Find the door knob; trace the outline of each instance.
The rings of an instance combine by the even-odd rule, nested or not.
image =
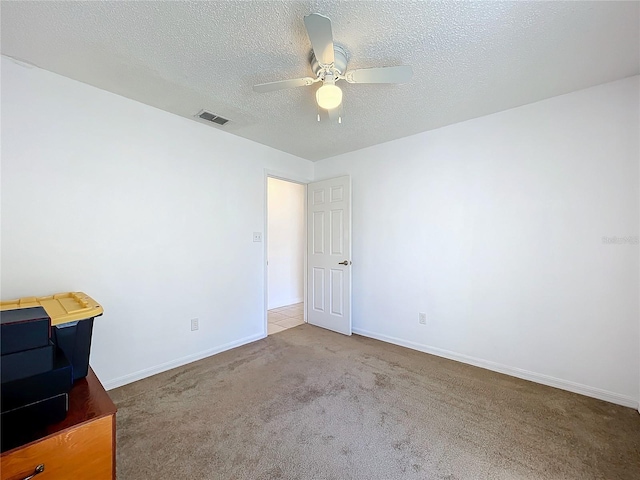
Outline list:
[[[343,265],[349,265],[353,262],[349,261],[346,260],[342,262],[338,262],[338,264]]]

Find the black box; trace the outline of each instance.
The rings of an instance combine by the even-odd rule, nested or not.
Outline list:
[[[73,376],[72,367],[62,351],[59,349],[55,349],[53,369],[47,372],[21,379],[8,382],[3,382],[0,386],[0,410],[4,412],[18,408],[37,401],[55,396],[64,393],[69,393],[73,385]]]
[[[83,320],[59,325],[52,328],[52,339],[58,348],[62,349],[67,358],[73,367],[73,371],[74,381],[85,377],[88,373],[90,350],[94,317]]]
[[[0,414],[1,444],[1,451],[3,452],[25,444],[37,438],[44,433],[44,431],[47,426],[64,420],[68,411],[69,403],[69,395],[64,393],[29,404]]]
[[[0,356],[0,371],[1,383],[8,382],[21,379],[49,371],[53,369],[54,346],[51,341],[48,346],[18,352]]]
[[[51,332],[51,322],[50,318],[43,307],[33,307],[31,308],[22,308],[10,310],[0,311],[0,354],[5,355],[20,351],[43,347],[48,345]]]

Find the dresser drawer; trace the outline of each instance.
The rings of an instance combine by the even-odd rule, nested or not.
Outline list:
[[[61,432],[57,435],[46,437],[39,441],[3,455],[0,459],[1,480],[21,480],[34,473],[38,465],[44,464],[44,471],[36,475],[32,480],[60,480],[67,479],[82,480],[86,479],[97,480],[110,480],[114,478],[114,415],[109,415]]]

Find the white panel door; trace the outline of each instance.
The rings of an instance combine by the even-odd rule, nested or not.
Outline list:
[[[308,280],[307,319],[308,323],[351,336],[351,185],[349,175],[332,179],[308,184],[308,223]]]

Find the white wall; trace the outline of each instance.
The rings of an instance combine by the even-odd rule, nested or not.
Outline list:
[[[639,78],[634,77],[329,159],[315,164],[316,180],[349,173],[353,180],[353,235],[354,329],[361,333],[624,404],[637,406],[640,388],[638,245],[603,245],[602,236],[639,235]],[[264,336],[264,245],[252,242],[252,232],[264,228],[265,169],[312,179],[314,164],[229,134],[38,69],[21,67],[2,57],[1,298],[84,290],[102,303],[106,313],[95,324],[91,363],[103,382],[111,387]],[[421,310],[428,313],[428,326],[420,326],[416,317]],[[188,320],[200,317],[200,331],[190,332]]]
[[[353,185],[353,325],[356,332],[631,406],[638,404],[639,386],[639,245],[603,245],[602,237],[639,235],[639,76],[584,90],[321,161],[315,164],[316,180],[350,173]],[[418,312],[427,312],[428,325],[418,324]]]
[[[269,177],[267,186],[268,196],[267,202],[268,206],[268,241],[267,245],[268,253],[268,308],[270,309],[302,302],[304,293],[304,260],[305,238],[305,185]]]
[[[2,165],[1,288],[2,299],[77,290],[86,291],[103,305],[106,314],[96,320],[90,362],[103,383],[110,387],[264,336],[264,244],[253,242],[252,232],[264,230],[265,198],[265,168],[311,179],[314,167],[310,162],[37,68],[24,68],[2,57]],[[200,318],[200,330],[190,332],[190,318]]]

